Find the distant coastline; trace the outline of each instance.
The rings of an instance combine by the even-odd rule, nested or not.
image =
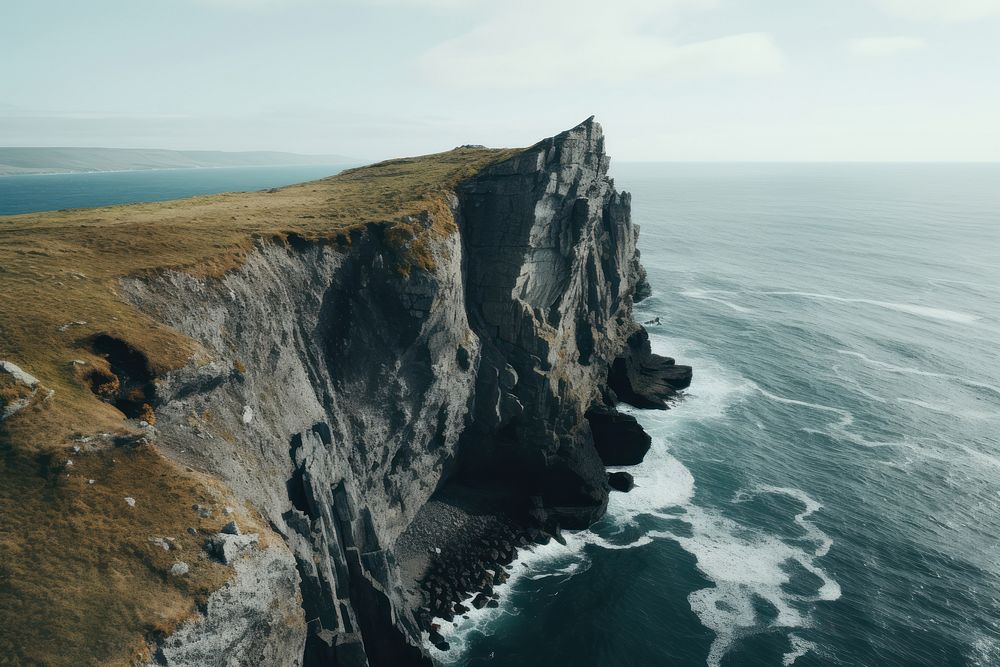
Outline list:
[[[313,155],[268,151],[237,152],[215,151],[181,151],[158,149],[87,148],[69,147],[0,147],[0,176],[76,174],[162,170],[243,167],[274,167],[340,165],[360,165],[363,161],[343,155]]]
[[[212,167],[185,167],[107,170],[86,172],[19,174],[0,176],[0,216],[64,209],[96,207],[175,199],[226,192],[262,190],[325,178],[359,164],[340,164],[321,165],[228,166]]]
[[[290,163],[286,164],[258,164],[206,166],[168,167],[150,167],[119,169],[100,169],[78,170],[48,171],[5,171],[0,168],[0,178],[28,176],[58,176],[73,175],[77,176],[122,173],[172,171],[198,171],[255,168],[279,168],[313,166],[327,166],[341,168],[349,168],[365,164],[359,160],[349,162],[325,163],[321,162],[305,164]]]

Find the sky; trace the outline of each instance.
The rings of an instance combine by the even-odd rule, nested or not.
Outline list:
[[[367,160],[440,151],[459,145],[524,146],[568,128],[592,114],[604,125],[609,153],[618,160],[1000,161],[1000,0],[419,0],[0,0],[0,146],[85,146],[334,153]]]

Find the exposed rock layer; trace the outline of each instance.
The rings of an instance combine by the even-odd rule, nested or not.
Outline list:
[[[395,269],[395,251],[379,224],[353,234],[349,246],[299,242],[259,242],[243,266],[220,279],[199,279],[177,272],[126,281],[125,290],[134,304],[201,343],[207,360],[162,377],[155,387],[160,442],[177,461],[219,476],[264,517],[287,548],[270,547],[237,568],[233,582],[213,596],[202,619],[190,623],[158,647],[157,662],[169,665],[248,664],[246,655],[267,655],[267,665],[402,665],[427,663],[412,592],[406,591],[397,560],[397,541],[437,489],[450,479],[503,489],[507,511],[559,537],[559,527],[583,528],[604,514],[609,487],[604,465],[639,462],[649,443],[635,423],[609,406],[608,380],[622,399],[637,405],[657,404],[690,381],[690,369],[651,354],[645,334],[632,318],[633,294],[645,283],[629,213],[630,195],[616,191],[609,177],[601,127],[591,120],[486,169],[458,186],[452,204],[458,231],[428,238],[433,262],[406,275]],[[541,536],[499,520],[485,522],[501,535],[481,546],[506,561],[509,549]],[[290,581],[297,581],[302,612],[288,622]],[[220,622],[222,615],[243,613],[238,632]],[[632,449],[608,446],[617,431]]]

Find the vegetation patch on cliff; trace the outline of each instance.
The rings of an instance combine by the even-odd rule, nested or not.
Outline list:
[[[216,533],[232,517],[224,517],[220,490],[196,473],[178,468],[136,437],[107,435],[78,437],[74,446],[34,455],[0,443],[0,653],[3,664],[78,665],[100,664],[123,665],[145,656],[146,642],[170,632],[229,577],[229,568],[210,558],[202,547],[207,536]],[[239,511],[240,520],[248,530],[257,525],[253,517]],[[193,509],[194,503],[215,510],[206,517]]]

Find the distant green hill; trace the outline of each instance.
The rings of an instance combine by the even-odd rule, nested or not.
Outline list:
[[[181,168],[297,165],[331,165],[360,164],[360,160],[340,155],[307,155],[291,153],[263,151],[245,152],[199,151],[181,151],[154,149],[86,148],[62,147],[0,147],[0,175],[157,169]]]

